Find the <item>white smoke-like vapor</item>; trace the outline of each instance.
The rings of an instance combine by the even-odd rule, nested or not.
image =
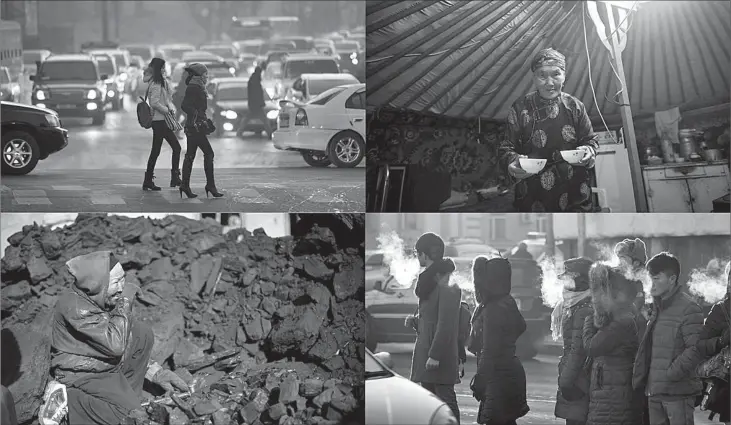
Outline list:
[[[384,260],[385,265],[389,268],[390,273],[398,283],[400,287],[409,288],[416,279],[421,269],[418,259],[413,256],[407,256],[403,239],[395,232],[391,231],[379,235],[376,239],[378,242],[378,249],[383,252]]]
[[[566,285],[572,284],[572,281],[559,277],[563,271],[563,263],[557,261],[552,257],[545,256],[539,263],[542,273],[541,293],[544,305],[553,308],[563,299],[563,292]]]
[[[708,263],[707,267],[692,270],[689,274],[688,287],[691,294],[701,298],[706,302],[710,304],[714,304],[723,299],[727,292],[727,276],[723,273],[729,261],[720,259],[713,259]]]

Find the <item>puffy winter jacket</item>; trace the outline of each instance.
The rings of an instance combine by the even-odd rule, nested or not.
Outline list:
[[[131,301],[123,297],[111,313],[104,308],[109,285],[109,251],[100,251],[77,257],[67,262],[68,271],[76,278],[73,286],[62,294],[56,304],[53,319],[51,359],[52,376],[61,383],[68,384],[90,373],[111,371],[117,368],[124,352],[129,334],[129,317],[131,309]]]
[[[703,315],[700,306],[678,285],[666,300],[655,297],[645,336],[640,346],[635,363],[633,382],[635,388],[644,389],[645,394],[649,396],[665,395],[689,397],[701,395],[702,384],[695,374],[695,370],[701,359],[696,345],[703,326]]]
[[[595,327],[594,316],[587,316],[584,324],[583,343],[592,362],[590,381],[589,408],[586,425],[637,425],[642,423],[643,407],[644,400],[641,391],[633,389],[632,378],[634,360],[640,341],[645,330],[645,322],[641,314],[632,307],[628,307],[623,310],[612,311],[610,322],[599,329]]]
[[[510,294],[511,284],[511,268],[507,259],[497,258],[488,261],[489,293],[481,297],[484,301],[484,306],[481,310],[482,348],[478,357],[478,367],[474,385],[475,392],[482,395],[478,416],[478,423],[509,423],[529,413],[526,394],[526,376],[524,368],[516,355],[516,341],[525,331],[527,327],[514,299]]]
[[[584,422],[587,418],[589,403],[588,389],[589,385],[589,375],[586,366],[587,354],[583,344],[583,330],[585,319],[592,315],[591,299],[588,298],[569,309],[567,314],[562,318],[562,331],[564,348],[562,357],[559,362],[558,390],[555,411],[556,417],[573,421]]]
[[[194,84],[190,84],[186,86],[184,98],[181,103],[181,108],[186,114],[186,128],[194,128],[194,119],[195,117],[197,122],[204,121],[208,118],[206,114],[208,107],[208,100],[206,91],[200,85]]]

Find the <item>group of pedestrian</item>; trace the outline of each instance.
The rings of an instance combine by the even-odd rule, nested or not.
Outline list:
[[[567,425],[693,425],[696,406],[710,411],[711,420],[718,414],[720,422],[729,424],[729,385],[727,368],[725,379],[701,377],[696,372],[698,366],[720,353],[729,343],[729,291],[731,287],[731,268],[726,268],[727,290],[726,297],[714,306],[705,322],[701,308],[680,280],[681,264],[671,253],[663,252],[646,261],[645,244],[639,239],[623,241],[614,248],[620,260],[620,266],[611,266],[584,258],[570,259],[565,264],[563,301],[554,309],[552,329],[554,338],[563,339],[563,354],[559,363],[558,387],[555,416],[566,420]],[[652,302],[645,306],[641,283],[635,278],[642,263],[652,281],[651,292]]]
[[[204,157],[204,170],[206,178],[205,193],[216,198],[224,196],[216,187],[214,175],[214,152],[207,136],[215,130],[213,123],[207,116],[208,102],[207,84],[208,80],[208,69],[204,64],[194,63],[187,66],[177,90],[173,93],[166,71],[166,60],[159,58],[153,58],[143,74],[143,81],[148,84],[144,100],[148,102],[152,115],[152,146],[142,187],[143,190],[159,191],[162,189],[154,184],[154,173],[155,165],[161,150],[163,140],[167,141],[172,150],[172,162],[170,187],[179,189],[181,199],[183,194],[188,198],[196,198],[190,187],[190,179],[195,158],[198,149],[202,150]],[[184,131],[186,135],[187,147],[183,162],[182,179],[179,168],[181,149],[176,133],[181,127],[179,123],[180,109],[186,114]]]
[[[620,260],[616,266],[581,257],[565,261],[561,281],[565,282],[562,298],[552,313],[551,328],[554,339],[563,341],[563,353],[559,362],[555,416],[566,420],[567,425],[693,425],[695,409],[699,406],[721,422],[730,424],[728,363],[714,362],[721,356],[728,356],[730,318],[731,264],[726,267],[727,291],[725,299],[714,305],[704,323],[703,311],[680,279],[682,265],[672,253],[661,252],[648,260],[644,241],[626,239],[615,246],[615,254]],[[526,324],[511,293],[511,263],[503,257],[478,256],[473,262],[472,275],[477,306],[471,317],[471,327],[466,349],[477,357],[477,371],[469,384],[474,396],[480,402],[477,424],[512,425],[528,412],[525,370],[516,354],[516,341],[526,330]],[[449,278],[456,268],[451,259],[444,257],[444,241],[435,233],[425,233],[415,243],[415,254],[424,270],[419,276],[415,291],[419,301],[417,313],[407,318],[405,325],[416,330],[417,338],[412,359],[411,380],[421,385],[446,402],[459,422],[460,412],[454,386],[460,382],[460,316],[461,289]],[[645,293],[639,275],[644,271],[652,280],[651,303],[645,303]],[[698,372],[699,365],[720,364],[720,375],[708,376]]]

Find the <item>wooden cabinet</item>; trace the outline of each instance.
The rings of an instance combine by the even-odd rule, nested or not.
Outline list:
[[[698,212],[707,213],[713,210],[712,201],[727,194],[731,189],[731,181],[728,164],[724,161],[713,163],[689,163],[643,167],[643,176],[649,212],[665,212],[669,213],[682,212]]]

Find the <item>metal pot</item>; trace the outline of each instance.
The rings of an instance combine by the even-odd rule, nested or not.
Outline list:
[[[721,151],[718,149],[708,149],[702,152],[704,152],[704,159],[709,162],[720,161],[722,158]]]

